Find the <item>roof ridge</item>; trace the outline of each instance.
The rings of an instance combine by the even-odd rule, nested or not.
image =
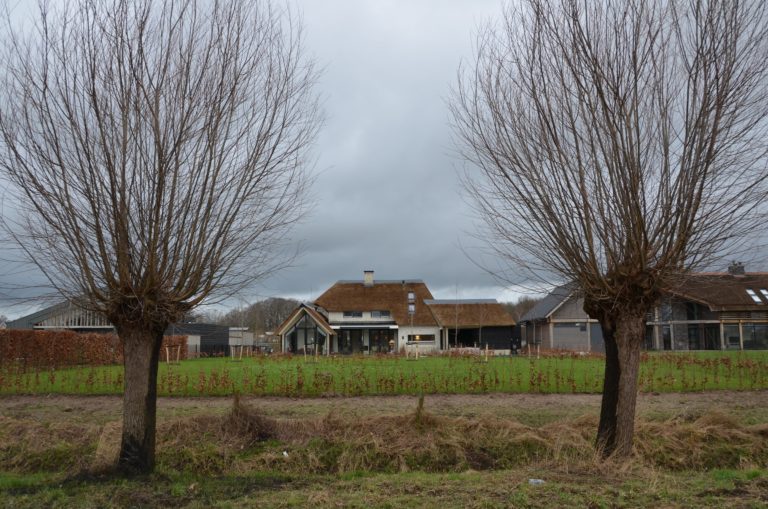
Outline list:
[[[412,284],[417,283],[424,284],[424,281],[421,279],[398,279],[384,280],[374,279],[373,286],[375,286],[378,284]],[[364,280],[337,280],[335,284],[364,284]]]

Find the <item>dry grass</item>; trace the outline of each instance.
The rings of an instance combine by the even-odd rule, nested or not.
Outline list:
[[[152,505],[202,507],[415,507],[745,507],[763,507],[768,501],[768,451],[768,415],[755,409],[767,395],[755,392],[751,398],[724,400],[716,405],[702,395],[646,398],[646,409],[638,414],[635,456],[628,462],[600,462],[593,451],[593,438],[597,423],[596,410],[572,405],[584,397],[485,397],[369,398],[334,400],[169,400],[158,422],[158,473],[147,478],[126,479],[110,476],[107,468],[116,457],[120,434],[119,403],[101,398],[0,401],[0,507],[132,507]],[[545,478],[545,485],[529,486],[528,478]],[[518,408],[513,412],[508,408],[512,400]],[[537,419],[524,417],[535,412]]]
[[[281,472],[287,474],[343,474],[359,472],[397,473],[414,471],[437,472],[494,471],[515,468],[543,468],[560,472],[602,474],[634,468],[669,471],[704,470],[719,468],[747,469],[768,464],[768,423],[746,424],[729,415],[715,411],[692,414],[684,412],[665,420],[637,418],[635,454],[630,462],[618,465],[599,461],[592,446],[598,418],[593,413],[556,419],[541,425],[526,425],[512,417],[487,414],[461,416],[434,414],[425,409],[423,397],[410,412],[384,414],[329,411],[323,415],[292,418],[270,416],[256,405],[235,399],[228,413],[211,412],[166,418],[158,424],[158,462],[161,469],[210,475],[238,475],[260,471]],[[102,470],[116,459],[121,423],[113,420],[102,425],[64,420],[40,421],[22,416],[0,418],[0,470],[10,472],[76,472],[84,470]]]
[[[452,472],[497,470],[526,466],[557,466],[558,470],[599,472],[628,467],[599,461],[592,446],[597,417],[588,416],[532,427],[513,420],[483,416],[471,418],[433,415],[425,411],[421,402],[412,413],[396,415],[341,417],[331,412],[321,418],[279,419],[265,416],[256,408],[235,400],[231,413],[221,417],[199,417],[169,422],[161,425],[159,435],[159,458],[165,465],[179,470],[192,469],[212,474],[239,473],[262,470],[296,473],[405,472],[409,471]],[[673,470],[706,470],[716,468],[742,468],[765,464],[768,457],[765,425],[745,426],[722,414],[711,412],[691,421],[674,418],[664,422],[638,421],[635,453],[631,463],[635,466]]]

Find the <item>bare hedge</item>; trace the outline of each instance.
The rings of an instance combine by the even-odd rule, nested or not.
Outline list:
[[[124,361],[122,344],[116,334],[90,333],[80,333],[64,330],[20,330],[2,329],[0,333],[0,365],[21,364],[26,367],[45,368],[55,368],[79,365],[101,365],[120,364]],[[181,347],[180,358],[184,360],[187,356],[187,336],[164,336],[160,357],[165,360],[165,347],[173,347],[171,354],[172,360],[176,355],[176,347]]]

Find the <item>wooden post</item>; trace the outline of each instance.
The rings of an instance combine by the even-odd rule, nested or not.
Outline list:
[[[740,319],[739,322],[739,340],[740,350],[744,351],[743,332],[743,323]]]
[[[485,362],[487,363],[489,359],[489,350],[488,345],[486,342],[485,349]]]
[[[167,365],[168,364],[170,364],[169,348],[167,345],[165,348],[166,356]]]

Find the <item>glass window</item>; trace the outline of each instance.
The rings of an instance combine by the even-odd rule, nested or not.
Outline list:
[[[740,349],[739,332],[739,328],[738,324],[725,324],[723,328],[724,333],[725,337],[726,349]]]
[[[654,326],[648,324],[646,327],[645,339],[644,346],[646,350],[654,350]]]
[[[344,317],[362,317],[362,311],[344,311],[343,314]]]
[[[668,321],[672,320],[672,306],[670,300],[664,300],[660,307],[660,315],[661,321]]]
[[[408,304],[408,313],[411,314],[415,314],[415,304],[411,303],[412,304]]]
[[[742,329],[744,337],[743,340],[743,345],[745,350],[757,350],[768,349],[768,324],[743,323]]]
[[[408,294],[408,301],[410,302],[414,302],[415,300],[415,294],[413,291],[409,291]]]
[[[385,318],[390,317],[390,312],[387,310],[373,310],[375,311],[371,311],[371,317],[374,318]]]
[[[416,342],[431,341],[435,341],[435,335],[430,335],[423,334],[419,335],[408,335],[408,342]]]

